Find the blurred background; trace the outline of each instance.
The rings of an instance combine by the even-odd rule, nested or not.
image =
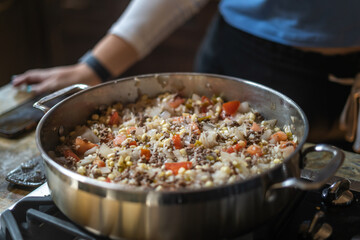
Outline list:
[[[73,64],[102,38],[110,27],[119,17],[131,0],[34,0],[0,0],[0,86],[9,83],[11,76],[21,73],[29,69]],[[218,1],[213,0],[197,15],[191,19],[170,36],[147,57],[135,65],[120,77],[125,76],[160,72],[193,71],[193,64],[196,51],[206,31],[207,26],[216,10]]]

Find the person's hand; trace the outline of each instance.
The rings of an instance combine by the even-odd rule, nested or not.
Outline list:
[[[24,73],[16,76],[12,79],[12,83],[14,87],[19,86],[23,84],[30,86],[31,92],[38,94],[57,90],[73,84],[82,83],[92,86],[101,83],[100,79],[86,64],[81,63],[73,65],[44,69],[36,69],[27,71]]]

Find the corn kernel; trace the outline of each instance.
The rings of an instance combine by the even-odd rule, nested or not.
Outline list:
[[[116,176],[112,173],[110,173],[107,177],[111,180],[113,180],[115,177]]]
[[[131,166],[133,163],[131,161],[127,161],[126,164],[127,166]]]
[[[184,156],[186,155],[186,150],[183,148],[178,151]]]
[[[165,176],[169,177],[169,176],[173,175],[173,172],[171,170],[167,170],[165,173]]]
[[[181,167],[178,171],[179,174],[182,174],[186,171],[185,168]]]
[[[277,164],[281,163],[281,160],[277,158],[273,160],[273,163]]]
[[[114,161],[110,160],[109,161],[107,165],[110,167],[114,167]]]
[[[205,184],[204,186],[206,187],[210,187],[214,186],[214,185],[212,181],[208,180]]]
[[[220,170],[225,173],[228,174],[232,173],[231,172],[231,169],[227,166],[223,166],[223,168],[222,166]]]
[[[93,119],[91,120],[98,120],[99,119],[99,115],[97,114],[93,114],[91,118]]]
[[[80,166],[77,170],[78,173],[82,175],[85,175],[86,171],[85,167],[84,166]]]
[[[125,159],[126,163],[127,162],[131,160],[131,157],[130,156],[126,156]]]

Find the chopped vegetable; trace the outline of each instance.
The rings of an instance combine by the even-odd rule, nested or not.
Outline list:
[[[71,160],[75,160],[76,162],[80,161],[80,158],[70,149],[65,149],[64,151],[63,149],[63,154],[65,157],[66,158]]]
[[[77,137],[75,140],[76,152],[82,155],[88,150],[94,147],[98,146],[98,145],[84,139]]]
[[[120,119],[119,115],[117,111],[114,111],[111,116],[109,121],[109,125],[118,125],[120,121]]]
[[[98,166],[100,168],[101,167],[105,167],[106,166],[105,162],[101,161],[103,160],[97,159],[93,161],[93,164]]]
[[[230,147],[225,151],[228,153],[238,152],[242,149],[245,148],[247,143],[245,142],[247,141],[242,141],[242,140],[240,141],[236,144]]]
[[[263,155],[262,151],[260,147],[256,145],[250,145],[246,150],[246,152],[250,154],[250,155],[261,156]]]
[[[169,163],[165,163],[165,169],[170,170],[176,175],[177,175],[180,168],[184,168],[186,170],[190,169],[192,167],[192,163],[188,161],[184,162],[177,162]]]
[[[181,149],[183,146],[182,141],[180,135],[177,134],[173,136],[172,139],[174,146],[176,149]]]
[[[151,154],[150,150],[148,149],[141,149],[141,155],[140,153],[141,157],[145,157],[146,160],[150,160]]]
[[[122,142],[126,140],[128,138],[124,135],[122,134],[118,134],[120,135],[117,135],[115,139],[114,138],[113,143],[115,146],[119,146],[123,143]]]
[[[173,101],[169,102],[169,106],[173,108],[176,108],[181,105],[181,104],[185,102],[185,99],[181,98],[182,97],[177,96]]]
[[[287,140],[287,136],[283,131],[279,131],[271,135],[270,140],[271,143],[276,143],[281,141],[285,141]]]
[[[263,129],[255,122],[253,122],[253,124],[251,128],[251,130],[255,131],[258,132],[256,131],[260,131]]]
[[[225,115],[234,115],[237,111],[240,105],[240,101],[229,101],[231,102],[224,103],[222,107],[223,111],[227,114]]]

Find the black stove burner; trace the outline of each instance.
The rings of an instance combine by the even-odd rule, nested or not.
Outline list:
[[[327,236],[330,225],[330,235],[329,239],[353,240],[360,239],[360,205],[359,201],[360,193],[354,192],[354,200],[350,205],[344,206],[331,206],[325,203],[321,196],[321,191],[312,191],[304,193],[299,193],[294,196],[294,200],[283,211],[283,212],[250,233],[235,239],[241,240],[246,239],[256,240],[265,239],[313,239],[320,236]],[[4,211],[1,215],[1,220],[0,239],[13,240],[33,240],[37,239],[66,240],[75,240],[83,239],[90,240],[97,239],[104,240],[109,238],[96,236],[82,227],[75,224],[65,216],[61,212],[54,204],[49,195],[45,197],[29,197],[25,198],[15,205],[14,209]],[[321,235],[310,234],[309,228]],[[313,221],[315,214],[318,221]]]
[[[49,195],[44,197],[29,197],[25,198],[18,203],[16,205],[13,209],[4,211],[1,216],[1,226],[0,239],[19,240],[35,240],[43,239],[60,240],[81,239],[88,240],[105,239],[90,233],[83,228],[75,224],[64,215],[61,212],[55,205]]]

